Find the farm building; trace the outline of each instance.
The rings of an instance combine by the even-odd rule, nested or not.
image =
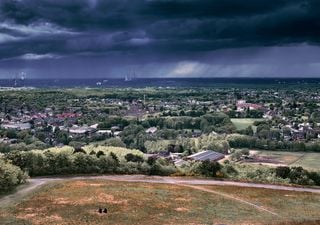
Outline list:
[[[220,153],[210,150],[205,150],[207,151],[202,151],[194,154],[187,157],[187,159],[197,161],[203,161],[208,160],[213,161],[217,161],[224,158],[225,157],[224,154]]]

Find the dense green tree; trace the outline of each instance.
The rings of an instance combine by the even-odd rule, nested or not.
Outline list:
[[[221,165],[217,162],[206,160],[198,164],[198,165],[195,170],[198,174],[209,177],[216,177],[218,172],[221,170]]]
[[[9,191],[13,189],[18,185],[26,182],[27,177],[28,177],[26,173],[22,171],[19,167],[13,165],[7,161],[5,161],[2,159],[0,159],[0,193]]]
[[[128,153],[125,157],[126,161],[129,162],[135,162],[139,163],[144,162],[143,156],[142,158],[141,156],[130,153]]]

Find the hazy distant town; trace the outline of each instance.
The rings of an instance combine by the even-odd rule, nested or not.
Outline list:
[[[29,149],[28,145],[32,144],[41,148],[67,145],[77,141],[87,144],[117,138],[124,141],[126,132],[133,128],[143,131],[144,141],[140,145],[125,143],[129,147],[138,149],[144,152],[153,150],[147,149],[144,142],[181,138],[194,138],[209,135],[217,136],[236,134],[256,139],[260,143],[259,149],[284,149],[305,151],[312,144],[317,144],[320,132],[320,117],[319,106],[320,98],[317,92],[311,92],[307,90],[286,90],[238,89],[184,88],[176,89],[172,88],[162,89],[153,88],[137,89],[104,89],[84,90],[61,90],[1,91],[1,111],[0,115],[2,142],[1,151],[5,152],[19,144],[19,148]]]

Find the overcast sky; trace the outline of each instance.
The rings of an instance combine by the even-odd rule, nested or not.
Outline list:
[[[123,77],[127,74],[135,72],[139,77],[320,77],[320,0],[314,0],[117,0],[0,0],[0,78],[11,78],[20,72],[26,72],[28,78],[60,78]]]

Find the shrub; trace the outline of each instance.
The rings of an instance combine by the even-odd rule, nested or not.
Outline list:
[[[196,172],[201,175],[209,177],[216,177],[218,172],[221,170],[221,165],[217,162],[206,160],[198,164],[198,166],[196,168]]]
[[[316,172],[312,171],[314,172],[309,172],[309,178],[313,181],[315,185],[320,185],[320,174]]]
[[[222,170],[223,172],[226,176],[230,176],[230,177],[234,176],[238,174],[238,171],[230,164],[225,164]]]
[[[305,170],[301,167],[292,167],[288,177],[289,177],[291,183],[299,184],[304,185],[306,185],[310,183],[308,176],[308,171]]]
[[[120,138],[111,138],[107,140],[106,140],[104,145],[108,146],[119,147],[125,148],[126,146],[127,145],[123,142],[122,141]]]
[[[80,147],[79,148],[75,148],[73,152],[73,154],[80,153],[86,154],[86,151]]]
[[[100,159],[100,157],[105,155],[103,151],[98,151],[96,155],[98,159],[99,157]]]
[[[20,184],[25,183],[26,180],[28,176],[27,175],[27,174],[22,171],[19,167],[15,166],[8,162],[1,159],[0,160],[0,192],[6,192],[11,190],[15,187]]]
[[[289,167],[283,166],[279,166],[281,167],[277,167],[276,170],[276,176],[279,177],[283,178],[284,179],[288,178],[291,170],[290,169]]]
[[[138,162],[142,162],[144,161],[143,157],[139,156],[140,155],[135,155],[131,153],[128,153],[125,157],[126,161],[129,162],[136,162],[140,163]]]

